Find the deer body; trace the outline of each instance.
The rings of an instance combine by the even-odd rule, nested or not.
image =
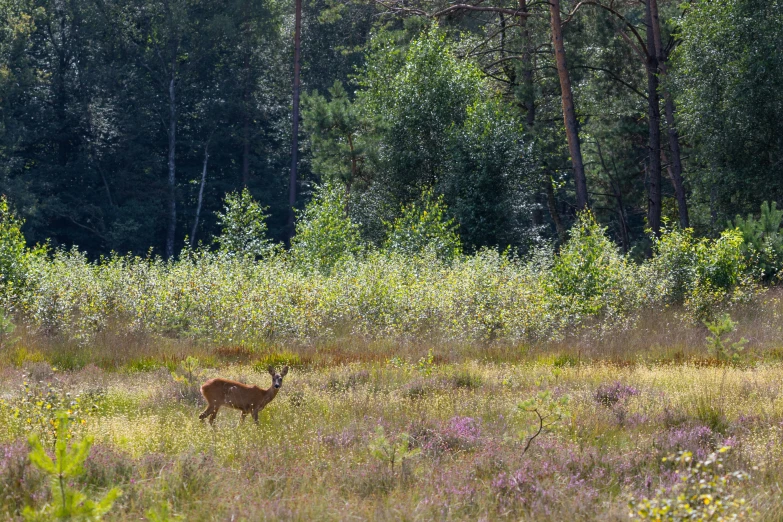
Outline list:
[[[199,416],[199,420],[209,417],[209,421],[212,425],[221,406],[225,406],[242,411],[240,422],[244,421],[247,414],[251,414],[255,422],[258,423],[258,412],[273,400],[276,396],[282,383],[282,379],[287,373],[289,367],[285,366],[280,374],[270,367],[268,370],[273,380],[273,385],[267,390],[254,385],[248,385],[235,381],[219,378],[211,379],[202,385],[201,392],[208,404],[206,409]]]

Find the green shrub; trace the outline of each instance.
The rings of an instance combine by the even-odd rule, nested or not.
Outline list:
[[[710,319],[720,307],[733,301],[746,299],[754,293],[755,287],[753,278],[742,251],[743,242],[742,235],[736,230],[725,231],[716,239],[694,237],[692,229],[683,230],[675,228],[664,230],[660,238],[654,241],[654,255],[649,264],[655,279],[659,284],[662,300],[668,303],[681,303],[699,320]]]
[[[204,340],[227,346],[278,345],[292,339],[309,341],[349,335],[414,341],[519,341],[556,340],[581,327],[599,336],[632,325],[643,308],[683,302],[685,317],[693,321],[708,320],[727,306],[754,295],[757,286],[741,250],[742,240],[738,231],[725,232],[719,239],[695,239],[691,231],[667,230],[656,244],[654,258],[638,265],[622,254],[589,214],[582,215],[558,255],[543,247],[525,260],[490,249],[448,259],[439,258],[432,249],[406,254],[385,250],[365,250],[360,256],[358,233],[344,213],[339,190],[323,191],[312,221],[302,220],[290,255],[270,255],[257,262],[225,252],[192,251],[178,260],[166,261],[153,257],[114,256],[93,262],[77,250],[55,250],[50,258],[38,257],[30,264],[25,291],[17,295],[15,317],[41,334],[62,336],[88,346],[99,333],[108,331]],[[74,356],[75,350],[61,352],[55,365],[81,366],[88,360]]]
[[[733,223],[729,221],[729,228],[739,230],[743,239],[742,251],[749,266],[755,267],[761,271],[765,280],[779,279],[783,273],[783,235],[780,229],[783,218],[783,210],[776,210],[777,202],[769,203],[765,201],[761,206],[761,211],[759,219],[755,219],[751,214],[745,219],[737,215]]]
[[[387,230],[387,237],[384,243],[384,250],[408,256],[416,255],[426,251],[431,251],[440,259],[449,260],[459,256],[463,251],[454,220],[446,218],[446,207],[442,195],[435,198],[432,189],[426,189],[422,194],[420,200],[403,207],[400,216],[391,223],[385,223]]]
[[[304,268],[311,268],[327,273],[341,260],[361,253],[361,246],[358,226],[352,222],[345,210],[347,200],[344,188],[338,184],[325,184],[318,188],[313,198],[300,215],[296,225],[296,232],[291,242],[291,254],[296,264]]]
[[[274,249],[272,242],[266,237],[268,232],[266,220],[269,216],[265,214],[266,208],[262,207],[254,199],[246,188],[239,193],[233,192],[226,195],[224,203],[225,207],[224,213],[216,212],[218,222],[222,227],[221,233],[214,241],[220,245],[220,250],[227,253],[255,258],[261,258],[271,253]]]
[[[72,487],[72,479],[84,474],[84,464],[89,455],[92,438],[87,436],[80,442],[73,442],[69,450],[67,438],[64,434],[68,432],[69,419],[67,414],[61,412],[57,417],[56,425],[57,439],[53,459],[46,452],[38,437],[33,435],[29,439],[31,450],[29,457],[31,462],[50,477],[50,489],[52,500],[37,511],[28,505],[23,512],[25,521],[75,520],[92,521],[100,520],[112,507],[114,502],[121,494],[120,488],[113,488],[100,500],[96,502],[91,500],[81,491]]]
[[[598,316],[622,320],[630,316],[642,303],[644,287],[639,276],[641,271],[623,256],[616,245],[606,236],[606,229],[600,226],[588,210],[579,214],[578,220],[570,232],[570,238],[562,247],[554,261],[548,281],[548,291],[553,305],[558,307],[562,312],[573,316],[575,322],[581,322],[585,317]]]
[[[0,299],[13,297],[22,291],[26,285],[29,270],[34,259],[41,256],[45,251],[45,247],[27,248],[25,239],[21,229],[24,221],[18,217],[9,206],[6,196],[0,195]]]

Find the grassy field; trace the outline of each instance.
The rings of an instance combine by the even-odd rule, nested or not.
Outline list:
[[[94,498],[117,486],[123,491],[106,520],[152,520],[151,510],[167,509],[186,520],[260,520],[264,519],[373,520],[627,520],[645,498],[657,505],[674,502],[688,484],[706,478],[696,505],[702,512],[722,503],[726,512],[703,520],[719,520],[737,513],[748,519],[783,520],[783,373],[774,312],[747,322],[734,337],[745,334],[751,341],[740,362],[727,364],[707,355],[704,327],[668,329],[664,319],[603,341],[576,338],[545,346],[413,344],[342,340],[320,345],[253,348],[130,339],[120,346],[110,338],[88,350],[27,337],[4,355],[0,369],[0,518],[21,519],[21,506],[40,507],[51,499],[45,475],[28,461],[27,434],[49,435],[47,402],[76,400],[73,439],[95,438],[83,475],[70,482]],[[218,376],[269,386],[266,365],[287,363],[292,366],[276,399],[261,413],[259,425],[239,422],[239,412],[222,408],[214,429],[196,418],[204,406],[196,388],[206,379]],[[676,462],[680,451],[689,451],[691,462]],[[714,451],[723,462],[708,464]],[[696,472],[696,461],[709,461]]]

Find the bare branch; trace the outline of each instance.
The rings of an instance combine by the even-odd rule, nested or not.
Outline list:
[[[531,445],[534,439],[538,437],[543,430],[545,417],[541,415],[537,408],[531,410],[538,416],[539,422],[539,427],[536,433],[529,437],[527,441],[526,445],[522,453],[523,456],[527,452]]]
[[[569,14],[563,24],[564,25],[569,22],[582,6],[587,5],[591,5],[605,10],[612,14],[622,22],[634,35],[638,43],[639,48],[643,50],[645,59],[646,59],[649,54],[643,39],[636,29],[636,27],[614,8],[613,4],[607,5],[595,0],[581,0]],[[621,31],[621,33],[628,39],[631,44],[630,39],[626,34]]]
[[[647,95],[637,89],[632,85],[614,74],[611,70],[599,67],[587,66],[572,66],[573,69],[583,69],[596,71],[605,73],[611,77],[611,79],[624,86],[642,98],[647,99]]]
[[[430,12],[417,8],[405,6],[397,1],[375,0],[376,4],[381,6],[391,12],[413,15],[417,15],[429,18],[438,18],[462,11],[497,13],[506,14],[512,16],[518,17],[541,16],[536,14],[523,11],[519,9],[514,9],[474,4],[453,4],[445,8],[438,11]]]

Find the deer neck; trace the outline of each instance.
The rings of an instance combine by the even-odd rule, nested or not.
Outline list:
[[[278,393],[279,389],[274,387],[274,385],[271,385],[264,393],[264,395],[267,403],[274,399]]]

